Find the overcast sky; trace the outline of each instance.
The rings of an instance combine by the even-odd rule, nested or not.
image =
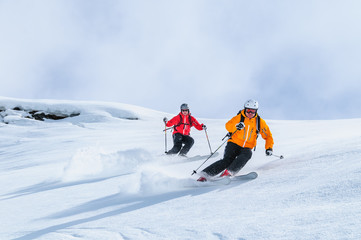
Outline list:
[[[75,0],[0,0],[0,95],[7,97],[45,99],[108,101],[132,104],[176,114],[182,102],[188,103],[194,116],[198,118],[230,118],[240,110],[247,99],[254,98],[260,102],[260,115],[266,119],[318,119],[361,118],[360,104],[361,76],[361,0],[302,0],[297,1],[281,0],[262,0],[258,1],[240,0],[184,0],[180,1],[160,0]]]

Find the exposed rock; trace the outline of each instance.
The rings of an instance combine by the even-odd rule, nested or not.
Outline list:
[[[24,118],[33,119],[41,121],[43,121],[46,119],[56,120],[65,119],[65,118],[78,116],[81,114],[79,113],[75,113],[67,114],[58,112],[54,113],[47,112],[38,110],[24,110],[22,107],[18,106],[11,109],[6,109],[5,107],[1,106],[0,107],[0,121],[2,122],[9,123],[6,121],[4,121],[4,118],[11,116],[16,116],[19,118]]]

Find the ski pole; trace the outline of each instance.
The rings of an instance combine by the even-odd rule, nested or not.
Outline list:
[[[280,159],[283,159],[284,158],[283,155],[278,156],[278,155],[273,154],[271,155]]]
[[[166,122],[165,124],[165,128],[164,133],[165,131],[165,153],[167,153],[167,131]]]
[[[226,143],[233,135],[234,134],[238,131],[238,129],[232,133],[227,133],[225,137],[221,140],[223,141],[227,136],[229,138],[221,144],[208,158],[195,170],[192,171],[194,172],[190,175],[193,175],[197,173],[197,169],[198,171],[200,167],[211,158],[214,154],[215,153],[225,144],[223,143]]]
[[[174,127],[173,125],[172,127],[167,127],[169,128],[164,127],[166,128],[162,131],[167,131],[173,129]]]
[[[207,132],[206,127],[205,130],[204,128],[205,132],[208,143],[210,150],[210,152],[212,155],[212,151],[210,143]]]

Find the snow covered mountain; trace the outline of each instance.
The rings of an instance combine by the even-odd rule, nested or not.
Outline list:
[[[140,107],[116,103],[9,99],[0,96],[0,239],[48,239],[52,240],[107,239],[243,239],[361,239],[361,119],[351,119],[324,121],[291,121],[269,120],[265,117],[275,139],[274,154],[285,155],[284,159],[264,156],[264,140],[259,137],[257,149],[250,161],[240,173],[255,171],[259,174],[257,179],[247,182],[233,182],[229,185],[200,187],[195,184],[196,176],[191,174],[204,160],[190,162],[174,157],[163,156],[165,146],[162,117],[172,117],[175,113],[163,113]],[[197,119],[207,125],[209,138],[213,150],[222,144],[221,140],[226,133],[224,125],[228,119]],[[192,128],[192,135],[196,142],[189,155],[207,155],[210,151],[204,132]],[[172,146],[171,137],[167,135],[168,147]],[[212,158],[204,166],[218,160]],[[224,146],[219,151],[222,156]]]

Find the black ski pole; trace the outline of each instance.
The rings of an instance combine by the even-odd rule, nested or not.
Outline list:
[[[210,153],[213,154],[212,151],[210,143],[207,132],[206,127],[205,130],[204,128],[205,132],[208,143],[210,149]]]
[[[284,158],[283,155],[280,155],[280,156],[272,154],[272,156],[276,157],[280,159],[283,159]]]
[[[196,174],[200,167],[211,158],[214,154],[215,153],[221,148],[224,144],[225,143],[238,131],[238,129],[232,133],[227,133],[225,137],[223,137],[222,141],[227,137],[229,138],[221,144],[208,158],[195,170],[192,171],[194,172],[190,175],[192,175]]]

